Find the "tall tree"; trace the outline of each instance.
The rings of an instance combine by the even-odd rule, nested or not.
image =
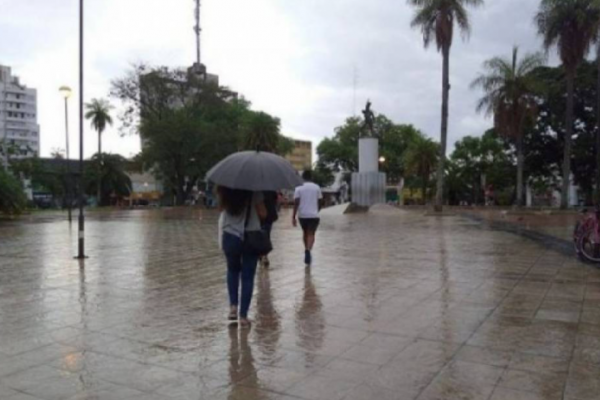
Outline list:
[[[17,214],[23,211],[26,206],[26,197],[21,182],[6,169],[2,166],[0,166],[0,214],[4,213],[7,214]]]
[[[423,204],[426,204],[428,199],[427,192],[431,175],[437,165],[439,153],[439,145],[432,140],[419,134],[411,142],[404,156],[405,169],[407,174],[414,174],[420,178]]]
[[[537,108],[536,95],[540,90],[539,84],[531,72],[544,64],[545,58],[540,54],[526,54],[524,58],[519,61],[518,54],[518,47],[514,47],[512,59],[492,58],[484,63],[484,72],[472,83],[471,88],[481,88],[485,94],[478,104],[477,108],[478,112],[484,112],[490,116],[494,116],[495,130],[502,135],[515,140],[517,151],[517,175],[516,206],[523,206],[524,182],[523,176],[524,166],[524,154],[523,143],[524,127],[528,120],[534,120]]]
[[[98,132],[98,153],[99,161],[98,165],[101,169],[103,160],[102,153],[102,135],[108,125],[112,125],[113,121],[109,111],[113,108],[108,101],[101,99],[92,99],[92,102],[86,104],[86,110],[85,118],[91,121],[91,126]],[[101,181],[98,181],[97,194],[98,203],[101,203],[102,190]]]
[[[440,156],[438,164],[436,201],[436,210],[441,212],[444,200],[444,180],[448,127],[450,80],[449,74],[450,68],[450,51],[452,46],[454,29],[456,23],[466,39],[470,33],[471,27],[467,10],[467,6],[477,7],[483,4],[484,0],[408,0],[409,4],[416,7],[416,14],[412,21],[412,26],[421,29],[425,47],[429,46],[433,40],[437,44],[438,51],[442,53],[443,61],[441,137]]]
[[[111,154],[104,154],[101,159],[98,153],[92,159],[88,167],[90,169],[85,175],[86,180],[85,184],[87,193],[92,193],[99,185],[101,189],[100,197],[98,199],[99,205],[110,205],[110,200],[111,196],[126,196],[131,194],[132,188],[132,182],[125,170],[127,162],[125,158],[119,155]]]
[[[508,191],[510,199],[514,198],[514,158],[512,147],[507,145],[503,139],[499,137],[494,129],[488,131],[481,137],[475,137],[467,136],[456,142],[454,150],[450,158],[450,170],[454,183],[450,189],[456,191],[450,195],[457,201],[467,201],[473,204],[479,204],[485,189],[484,182],[486,186],[492,186],[497,196]],[[505,205],[505,201],[500,202]]]
[[[285,155],[291,152],[294,145],[292,140],[283,136],[280,132],[280,120],[264,112],[258,112],[248,111],[243,124],[241,142],[242,149],[247,150],[256,150],[270,152]]]
[[[597,92],[596,127],[595,147],[596,153],[596,188],[595,199],[596,203],[600,204],[600,39],[597,44],[597,57],[596,61],[597,67],[597,83],[596,88]]]
[[[527,126],[525,130],[524,145],[527,155],[525,162],[525,174],[533,185],[540,191],[561,190],[564,142],[566,137],[566,97],[565,93],[566,77],[564,67],[542,67],[532,72],[545,90],[538,97],[538,111],[535,123]],[[598,69],[596,63],[584,61],[578,68],[574,88],[573,138],[571,166],[572,176],[579,189],[579,194],[585,196],[586,203],[590,204],[593,195],[595,182],[595,167],[596,161],[594,144],[597,133],[597,89]]]
[[[569,205],[569,194],[571,170],[571,152],[573,134],[574,114],[574,86],[577,68],[584,60],[589,51],[593,41],[597,38],[600,21],[600,7],[596,0],[542,0],[539,11],[535,19],[537,24],[539,33],[543,37],[546,50],[556,47],[566,72],[567,99],[566,114],[566,128],[564,144],[563,167],[563,177],[561,199],[561,208],[566,209]]]
[[[122,131],[141,135],[142,143],[142,161],[157,177],[163,181],[164,187],[175,195],[176,205],[183,205],[193,188],[212,166],[225,157],[239,149],[240,130],[249,111],[249,103],[228,89],[206,81],[191,71],[143,65],[138,65],[123,77],[112,82],[111,95],[119,99],[124,105],[123,112],[120,116]]]

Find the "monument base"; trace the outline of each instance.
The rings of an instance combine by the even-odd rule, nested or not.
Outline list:
[[[362,207],[369,207],[378,204],[385,204],[385,194],[386,174],[378,172],[360,172],[352,174],[352,203]]]

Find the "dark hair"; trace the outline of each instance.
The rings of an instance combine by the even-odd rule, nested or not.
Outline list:
[[[303,180],[308,181],[312,181],[312,177],[313,175],[311,170],[307,170],[303,172],[302,175]]]
[[[232,215],[238,216],[245,211],[251,197],[252,193],[248,191],[228,188],[223,186],[218,186],[217,191],[218,195],[221,206],[226,212]]]

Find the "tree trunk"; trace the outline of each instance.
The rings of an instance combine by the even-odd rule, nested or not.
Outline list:
[[[444,178],[447,142],[448,126],[449,104],[449,96],[450,86],[449,79],[450,57],[450,47],[445,45],[442,51],[443,55],[443,83],[442,106],[441,134],[440,147],[440,155],[437,174],[437,187],[435,207],[435,212],[442,212],[444,200]]]
[[[522,131],[517,133],[517,195],[515,204],[518,208],[523,206],[523,192],[524,187],[523,176],[524,163],[523,140],[523,135]]]
[[[569,198],[571,167],[571,149],[573,130],[574,95],[574,83],[576,74],[576,70],[574,69],[567,69],[567,99],[566,120],[564,144],[563,175],[563,180],[561,198],[561,209],[567,209],[570,203]]]
[[[595,200],[596,204],[600,204],[600,44],[598,47],[597,63],[598,65],[598,72],[597,95],[598,100],[597,109],[597,116],[596,139],[596,196]]]
[[[422,177],[422,191],[423,201],[423,205],[426,205],[427,203],[427,194],[428,180],[428,176],[429,174],[424,173]]]
[[[98,205],[99,207],[102,203],[102,152],[101,141],[102,133],[100,130],[98,133],[98,157],[99,163],[98,172],[97,193],[97,197]]]
[[[180,175],[177,176],[176,198],[176,206],[180,206],[184,205],[185,199],[185,179]]]

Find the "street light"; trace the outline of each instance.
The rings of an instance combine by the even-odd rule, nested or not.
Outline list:
[[[72,91],[70,87],[66,86],[59,87],[59,91],[64,98],[65,102],[65,123],[66,145],[66,159],[67,181],[67,192],[66,194],[67,200],[68,220],[70,225],[72,222],[72,214],[71,207],[72,199],[71,195],[72,179],[70,164],[69,130],[68,119],[68,99],[72,96]]]
[[[382,155],[379,159],[379,163],[380,163],[382,164],[386,162],[386,158],[383,156]]]
[[[78,236],[78,252],[77,259],[82,260],[86,258],[85,255],[84,218],[83,203],[84,199],[83,184],[84,164],[83,160],[84,150],[83,138],[84,122],[84,0],[80,0],[79,31],[79,116],[80,151],[79,168],[79,188],[78,201],[79,205]]]

